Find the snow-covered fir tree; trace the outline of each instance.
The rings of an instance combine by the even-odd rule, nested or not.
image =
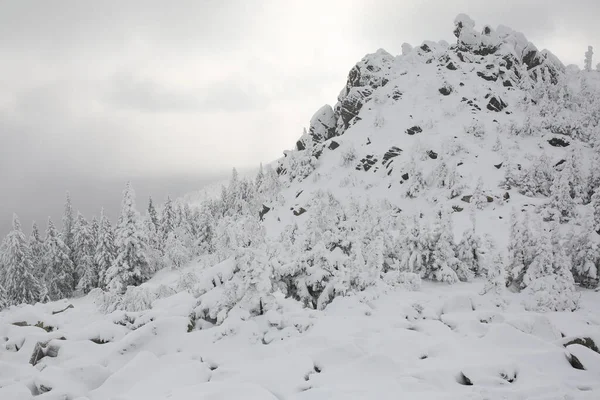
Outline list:
[[[103,288],[105,287],[107,279],[106,278],[108,270],[112,265],[115,259],[116,254],[113,229],[103,209],[102,209],[100,217],[98,235],[96,247],[95,249],[94,260],[98,270],[98,287]]]
[[[160,237],[161,243],[160,248],[163,253],[165,252],[166,242],[170,233],[174,231],[177,225],[177,218],[175,210],[175,206],[169,195],[163,207],[160,220]]]
[[[34,274],[38,280],[42,280],[43,271],[42,264],[43,266],[44,247],[44,243],[40,233],[39,228],[35,220],[32,225],[32,230],[31,235],[29,239],[29,246],[31,250],[32,261],[34,268]]]
[[[191,257],[189,234],[181,227],[174,230],[168,234],[165,244],[165,257],[167,264],[172,266],[172,268],[179,268],[186,263],[190,261]]]
[[[476,226],[475,215],[471,213],[471,226],[463,234],[463,236],[457,246],[457,258],[463,263],[465,267],[464,271],[470,272],[464,276],[459,275],[459,279],[462,281],[469,281],[474,276],[481,276],[483,271],[482,263],[483,261],[481,256],[482,244],[481,239],[476,232]]]
[[[44,280],[48,291],[48,295],[51,300],[56,300],[72,296],[74,285],[73,281],[75,274],[75,267],[69,255],[69,249],[63,241],[61,236],[55,227],[53,221],[49,217],[44,246],[45,246],[43,263],[44,271]]]
[[[600,189],[597,188],[594,192],[591,198],[591,205],[593,212],[593,227],[594,231],[598,233],[600,236]]]
[[[588,50],[585,54],[584,65],[584,70],[588,72],[592,71],[593,57],[593,48],[592,46],[588,46]]]
[[[451,215],[449,211],[443,209],[438,211],[434,222],[433,227],[429,233],[429,240],[430,256],[425,277],[437,281],[449,283],[455,283],[459,280],[456,270],[462,275],[467,275],[468,273],[462,262],[456,258]]]
[[[87,293],[93,289],[99,287],[99,277],[97,265],[95,261],[95,242],[89,225],[81,213],[78,213],[74,231],[74,256],[76,264],[77,274],[79,281],[77,284],[77,290]]]
[[[571,194],[571,189],[572,169],[565,167],[563,170],[555,175],[553,183],[550,189],[550,201],[548,204],[548,217],[545,219],[550,219],[554,218],[554,214],[557,214],[560,222],[564,223],[570,220],[574,216],[575,210],[575,202]]]
[[[137,286],[149,278],[151,274],[150,265],[147,254],[147,238],[144,236],[140,216],[135,206],[135,193],[130,183],[128,183],[123,193],[123,197],[120,217],[115,232],[115,238],[116,256],[111,266],[106,273],[105,281],[108,288],[120,293],[124,293],[128,285]]]
[[[571,256],[572,271],[575,282],[586,288],[594,288],[598,287],[600,279],[600,246],[598,242],[598,236],[594,230],[592,221],[587,220],[583,222],[581,232],[571,236],[569,246],[569,252]]]
[[[566,255],[558,233],[558,223],[555,221],[545,228],[541,228],[538,233],[539,237],[532,262],[524,274],[523,281],[526,293],[530,296],[527,301],[526,308],[542,311],[556,311],[573,310],[577,309],[578,296],[575,289],[570,260]]]
[[[487,268],[486,281],[483,291],[484,294],[489,293],[493,293],[500,296],[506,289],[506,273],[504,261],[501,252],[492,252]]]
[[[32,260],[32,255],[26,237],[22,231],[20,222],[16,214],[13,217],[12,230],[6,237],[3,247],[2,256],[2,264],[4,271],[0,284],[4,293],[4,302],[9,305],[16,305],[22,303],[27,303],[32,304],[40,300],[43,293],[43,289],[40,283],[34,274],[35,270]]]
[[[402,250],[399,265],[400,270],[418,274],[422,276],[425,275],[429,257],[429,252],[426,234],[427,234],[421,226],[420,219],[416,216],[414,216],[407,225],[406,233],[400,236],[400,247]]]
[[[478,209],[483,209],[487,204],[487,197],[484,192],[483,187],[484,183],[482,177],[479,177],[472,195],[470,202],[475,207]]]
[[[68,191],[66,194],[66,199],[64,207],[64,213],[62,219],[63,229],[61,235],[62,240],[69,250],[68,255],[74,263],[74,234],[75,220],[74,213],[72,205],[70,193]],[[77,279],[77,276],[74,277],[76,283]]]

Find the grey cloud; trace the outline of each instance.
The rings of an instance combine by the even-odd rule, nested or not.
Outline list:
[[[101,183],[164,176],[212,176],[235,167],[253,166],[280,156],[283,149],[291,147],[312,115],[323,103],[334,103],[351,67],[364,55],[382,47],[397,55],[403,42],[417,44],[424,40],[452,39],[452,22],[457,13],[466,12],[481,26],[504,24],[520,31],[540,47],[547,47],[566,62],[580,63],[588,43],[600,49],[598,19],[600,4],[597,0],[550,1],[534,0],[508,0],[498,3],[476,0],[438,1],[356,0],[287,2],[270,0],[193,0],[68,1],[0,0],[0,174],[0,219],[27,208],[60,210],[65,190],[70,188],[75,199],[81,192],[97,193],[79,182]],[[80,197],[91,208],[98,209],[105,199],[100,195]]]
[[[171,87],[154,79],[140,78],[135,74],[129,73],[116,75],[106,98],[107,103],[114,107],[125,108],[148,113],[171,112],[183,112],[206,113],[218,111],[225,112],[243,112],[265,107],[271,100],[253,84],[241,83],[234,80],[210,83],[202,87],[192,89]]]

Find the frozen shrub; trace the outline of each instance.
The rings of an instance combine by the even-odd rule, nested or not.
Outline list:
[[[347,167],[353,165],[357,158],[356,150],[355,150],[354,146],[349,146],[347,149],[342,152],[341,156],[341,160],[342,166]]]

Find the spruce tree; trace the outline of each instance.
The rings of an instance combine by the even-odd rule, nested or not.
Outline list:
[[[42,279],[43,270],[42,265],[44,253],[44,243],[41,237],[37,223],[34,221],[32,225],[32,231],[31,235],[29,239],[29,245],[31,250],[33,266],[34,266],[34,274],[38,280]]]
[[[148,211],[147,209],[148,215],[149,217],[154,226],[158,229],[160,220],[159,222],[158,214],[154,206],[152,198],[153,197],[149,197],[148,206]]]
[[[4,243],[4,250],[2,256],[2,263],[5,270],[3,276],[4,281],[0,283],[5,291],[5,300],[8,305],[16,305],[22,303],[27,303],[32,304],[40,300],[42,292],[42,287],[37,279],[34,275],[34,269],[31,252],[26,238],[21,229],[21,226],[16,213],[13,217],[12,231],[7,236]]]
[[[486,281],[483,291],[484,295],[486,293],[492,292],[498,295],[502,294],[506,287],[506,275],[504,263],[502,256],[499,252],[493,252],[490,256],[490,260],[488,264],[487,272]]]
[[[173,232],[176,226],[176,221],[177,217],[175,211],[175,207],[169,195],[163,207],[160,222],[160,239],[161,243],[160,248],[162,253],[164,254],[167,240],[170,233]]]
[[[593,211],[593,228],[596,233],[600,235],[600,189],[597,188],[592,196],[591,200],[591,204]]]
[[[480,276],[482,272],[481,259],[481,249],[482,245],[481,240],[476,233],[476,228],[475,215],[471,213],[471,227],[466,230],[461,240],[457,246],[457,258],[462,262],[466,269],[467,273],[458,274],[460,281],[469,281],[474,276]]]
[[[99,227],[99,222],[96,216],[93,216],[91,221],[90,228],[90,233],[92,238],[93,244],[94,249],[95,249],[98,243]]]
[[[456,258],[451,217],[449,212],[445,210],[439,210],[431,233],[430,242],[430,257],[426,277],[437,281],[449,283],[455,283],[459,281],[456,271],[462,268],[462,263]]]
[[[144,236],[139,214],[135,207],[135,193],[129,182],[123,194],[122,208],[115,234],[116,258],[107,272],[106,281],[109,289],[114,290],[120,293],[124,293],[129,285],[138,286],[150,277],[151,272],[147,252],[147,238]]]
[[[563,170],[555,175],[550,191],[550,201],[548,205],[551,213],[554,212],[558,214],[559,221],[562,223],[569,221],[574,215],[575,203],[571,191],[572,174],[570,168],[565,167]]]
[[[107,272],[114,262],[115,256],[115,249],[113,229],[109,221],[102,208],[99,225],[98,238],[95,250],[95,261],[98,271],[98,284],[100,288],[104,288],[106,284],[106,276]]]
[[[74,271],[75,267],[69,256],[69,249],[65,244],[50,218],[49,217],[45,241],[44,262],[43,260],[44,272],[44,279],[48,291],[48,295],[51,300],[56,300],[69,297],[72,295],[74,285],[73,280],[75,275]]]
[[[95,254],[95,248],[91,230],[89,225],[81,213],[78,213],[77,219],[74,231],[75,257],[77,268],[77,274],[80,278],[76,289],[86,293],[99,286],[99,278],[97,266],[94,258]]]
[[[487,197],[484,193],[483,188],[484,183],[482,177],[479,177],[476,184],[473,194],[469,202],[474,205],[478,209],[482,209],[488,204]]]
[[[70,194],[68,191],[66,194],[66,200],[64,208],[64,212],[62,220],[63,228],[62,235],[61,237],[63,242],[69,250],[68,254],[72,261],[74,261],[74,230],[75,222]]]

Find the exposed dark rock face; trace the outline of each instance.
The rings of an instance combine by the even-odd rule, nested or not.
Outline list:
[[[428,152],[427,150],[427,155],[432,159],[436,159],[438,158],[438,154],[435,152],[431,150],[429,150]]]
[[[409,178],[409,174],[407,173],[405,173],[401,176],[403,180],[408,180]]]
[[[369,96],[372,94],[372,90],[368,88],[351,88],[347,96],[339,103],[338,102],[339,108],[335,110],[339,112],[343,125],[343,129],[344,131],[356,122],[354,120],[358,115],[365,103],[369,100]]]
[[[504,162],[500,162],[502,163],[496,164],[493,166],[497,169],[500,169],[502,167],[503,163]]]
[[[333,141],[329,144],[328,148],[331,150],[334,150],[339,147],[339,143],[335,141]]]
[[[384,166],[388,167],[391,163],[392,158],[393,158],[401,154],[402,151],[403,150],[395,146],[393,146],[385,153],[383,157],[382,162]]]
[[[267,205],[263,205],[261,211],[259,211],[259,217],[262,222],[263,219],[265,214],[266,215],[271,209],[272,208],[265,206]]]
[[[581,345],[588,348],[593,351],[600,354],[600,350],[595,343],[594,340],[588,337],[583,337],[581,338],[577,338],[569,339],[563,344],[565,348],[566,347],[570,345],[577,344]]]
[[[457,68],[454,63],[450,62],[446,65],[446,67],[447,69],[452,70],[457,70]]]
[[[303,214],[308,210],[304,209],[306,208],[300,207],[297,209],[292,209],[295,216],[299,216]]]
[[[501,98],[493,96],[489,101],[487,105],[487,109],[491,111],[499,112],[503,110],[508,106]]]
[[[567,359],[573,368],[579,370],[585,370],[585,368],[581,362],[577,357],[572,354],[569,353],[566,355]]]
[[[359,163],[356,167],[355,169],[358,170],[368,171],[369,170],[377,163],[378,159],[373,157],[373,155],[367,155],[365,158],[361,159]]]
[[[439,91],[442,95],[447,96],[451,94],[452,92],[452,88],[450,86],[446,85],[439,89]]]
[[[413,135],[417,133],[421,133],[422,132],[422,128],[418,126],[414,126],[412,127],[407,129],[406,132],[409,135]]]
[[[334,112],[331,106],[325,105],[316,112],[311,119],[310,123],[309,134],[315,142],[321,142],[335,136],[336,121]]]
[[[497,81],[498,77],[499,76],[495,73],[484,72],[480,71],[481,72],[477,72],[477,74],[479,77],[488,81]]]
[[[564,140],[561,138],[553,138],[549,140],[548,139],[548,143],[552,146],[557,147],[567,147],[571,144],[568,141]]]

